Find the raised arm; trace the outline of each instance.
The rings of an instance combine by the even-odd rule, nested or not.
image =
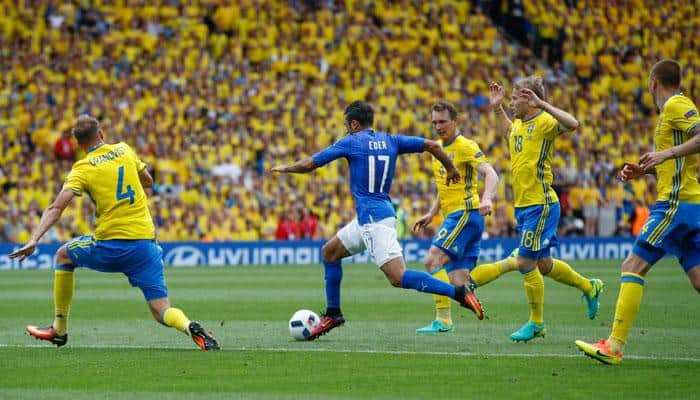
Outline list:
[[[312,171],[317,168],[317,166],[312,157],[309,157],[298,161],[293,164],[289,165],[276,166],[270,169],[272,172],[279,173],[307,173]]]
[[[496,172],[491,164],[487,162],[482,162],[477,167],[478,172],[485,178],[484,191],[481,198],[479,212],[482,215],[490,215],[492,210],[492,201],[495,194],[497,185],[499,178]]]
[[[444,166],[446,170],[446,185],[448,186],[452,183],[456,183],[460,181],[461,177],[453,162],[449,157],[440,144],[434,141],[426,139],[424,142],[424,151],[426,151],[433,155]]]
[[[639,167],[645,170],[649,169],[669,159],[673,159],[686,156],[691,154],[700,153],[700,125],[696,125],[689,130],[690,139],[681,144],[662,151],[645,153],[640,159]]]
[[[58,195],[52,204],[44,211],[39,224],[28,243],[18,250],[10,254],[9,257],[13,259],[18,258],[20,262],[34,253],[36,246],[45,233],[59,220],[63,212],[67,206],[76,195],[69,189],[63,189]]]
[[[508,117],[503,107],[503,101],[505,97],[505,92],[502,86],[495,82],[491,82],[489,85],[489,99],[493,110],[496,115],[499,130],[504,133],[508,133],[512,122]]]
[[[579,127],[579,122],[574,116],[567,112],[552,105],[541,99],[531,90],[526,88],[520,89],[520,93],[527,98],[530,106],[540,108],[546,111],[551,115],[559,122],[560,130],[562,132],[572,131]]]

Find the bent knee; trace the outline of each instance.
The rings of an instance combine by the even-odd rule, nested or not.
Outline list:
[[[55,255],[55,261],[57,265],[71,265],[73,264],[68,255],[66,245],[62,245],[57,251]]]

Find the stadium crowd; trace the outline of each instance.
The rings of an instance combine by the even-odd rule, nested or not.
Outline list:
[[[486,231],[490,237],[515,236],[507,143],[502,132],[497,132],[488,99],[488,81],[510,84],[514,78],[537,73],[545,78],[550,102],[575,114],[582,128],[557,140],[554,162],[555,187],[562,201],[561,235],[628,235],[639,229],[656,192],[653,178],[622,185],[614,175],[625,160],[633,161],[649,149],[657,111],[646,89],[648,67],[661,58],[676,58],[683,66],[685,90],[692,99],[700,96],[700,65],[692,61],[699,48],[692,39],[700,33],[700,19],[692,4],[631,0],[612,8],[599,1],[556,2],[373,1],[141,1],[137,0],[53,2],[1,0],[0,5],[0,200],[1,241],[25,243],[79,153],[69,131],[77,116],[86,112],[100,119],[108,142],[126,141],[148,164],[156,182],[150,208],[159,230],[159,240],[277,240],[328,237],[355,214],[346,183],[347,165],[340,161],[309,175],[273,178],[265,170],[315,152],[344,135],[342,109],[352,100],[365,99],[376,107],[376,129],[430,137],[429,106],[439,98],[448,99],[462,109],[462,133],[478,141],[501,177],[493,215],[487,219]],[[410,225],[429,208],[432,195],[430,159],[413,156],[400,159],[392,195],[399,213],[399,235],[411,238]],[[46,235],[46,240],[61,241],[92,231],[94,209],[88,197],[72,205],[63,221]],[[496,24],[517,17],[523,24],[523,43],[513,40]]]

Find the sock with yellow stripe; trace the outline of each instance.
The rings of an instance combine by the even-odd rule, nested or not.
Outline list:
[[[74,290],[74,274],[72,266],[57,266],[54,272],[54,319],[53,326],[57,334],[61,335],[65,335],[67,331],[67,323]]]
[[[626,342],[632,325],[636,317],[640,307],[643,293],[644,277],[638,274],[627,272],[621,273],[621,286],[616,306],[615,315],[609,342],[611,349],[616,352],[621,352]]]
[[[477,287],[481,287],[491,282],[507,272],[518,270],[517,259],[514,257],[509,257],[491,264],[482,264],[473,269],[470,274],[472,281]]]
[[[173,327],[178,330],[189,335],[189,325],[191,321],[189,320],[182,310],[174,307],[170,307],[163,313],[162,322],[169,327]]]
[[[446,326],[452,325],[451,310],[451,300],[448,296],[437,295],[433,294],[433,299],[435,303],[436,313],[436,319]],[[444,282],[449,283],[449,278],[447,273],[444,268],[440,268],[430,273],[437,279]]]
[[[530,314],[529,321],[539,324],[543,324],[543,313],[544,291],[544,282],[542,276],[537,267],[534,267],[530,270],[525,272],[521,271],[523,275],[525,291],[527,296],[530,307]]]
[[[556,281],[579,289],[584,293],[589,293],[592,289],[592,285],[590,281],[579,274],[572,267],[562,260],[557,259],[553,259],[553,264],[551,269],[548,273],[544,275]]]

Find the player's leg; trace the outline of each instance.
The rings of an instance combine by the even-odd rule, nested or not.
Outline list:
[[[327,307],[325,313],[322,313],[321,319],[318,326],[313,330],[307,338],[307,340],[314,340],[335,328],[344,324],[345,320],[341,308],[340,296],[343,273],[341,260],[346,257],[360,252],[365,249],[357,219],[354,219],[342,229],[322,247],[322,253],[324,269],[325,288]]]
[[[69,313],[74,291],[74,272],[75,266],[68,256],[67,249],[68,245],[77,243],[82,238],[77,238],[60,247],[55,256],[54,279],[54,285],[53,289],[54,299],[54,320],[53,325],[46,327],[41,327],[30,325],[26,327],[27,332],[32,336],[38,339],[50,341],[60,347],[66,344],[68,339],[67,330],[67,325]]]
[[[501,260],[494,262],[495,263],[480,264],[470,271],[470,276],[473,284],[477,287],[482,287],[495,280],[506,273],[519,270],[517,260],[517,256],[514,254],[511,255]],[[517,247],[516,250],[512,253],[517,253]]]
[[[599,297],[603,290],[603,282],[599,279],[589,279],[584,277],[577,272],[568,264],[562,260],[555,259],[551,256],[538,260],[538,267],[542,275],[569,286],[576,287],[583,293],[583,297],[586,302],[589,319],[594,319],[598,312],[600,304]]]
[[[433,299],[435,304],[436,314],[436,319],[426,326],[421,328],[416,329],[416,333],[435,333],[450,332],[454,331],[454,326],[451,315],[451,298],[446,296],[433,294]],[[450,280],[446,271],[445,267],[450,260],[449,256],[441,249],[432,244],[424,261],[426,270],[435,278],[447,284]]]
[[[700,232],[692,234],[690,237],[686,237],[683,241],[684,245],[679,260],[692,285],[699,294],[700,292]]]
[[[692,267],[687,271],[687,275],[692,285],[699,294],[700,292],[700,264],[699,264]]]
[[[190,336],[200,349],[206,351],[220,349],[218,342],[210,332],[203,328],[201,324],[188,318],[182,310],[172,306],[169,300],[163,273],[162,250],[153,240],[135,240],[128,244],[120,243],[120,247],[129,247],[121,249],[124,253],[122,272],[127,276],[130,283],[141,290],[155,320],[163,325],[174,328]]]

